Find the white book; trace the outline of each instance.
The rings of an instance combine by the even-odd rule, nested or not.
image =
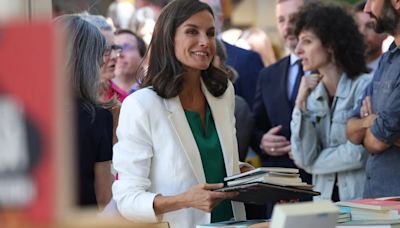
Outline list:
[[[400,218],[399,210],[393,209],[395,210],[377,210],[367,209],[351,208],[351,212],[352,220],[399,220]]]
[[[334,228],[337,223],[337,220],[339,212],[338,208],[330,201],[318,201],[316,202],[297,203],[291,204],[278,204],[274,207],[271,221],[270,228]]]
[[[240,178],[230,181],[226,182],[228,186],[232,186],[240,184],[258,182],[274,184],[285,186],[303,186],[308,184],[303,182],[302,182],[301,178],[296,176],[291,177],[273,176],[275,175],[261,174],[263,175],[259,175],[253,176]]]
[[[224,178],[224,181],[228,181],[243,177],[248,176],[258,175],[263,174],[270,172],[286,173],[291,174],[295,173],[299,173],[299,170],[295,168],[291,168],[275,167],[260,167],[246,172],[230,176]]]

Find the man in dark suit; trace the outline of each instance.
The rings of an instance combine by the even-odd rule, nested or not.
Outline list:
[[[223,41],[224,46],[227,53],[227,59],[226,64],[233,67],[238,74],[238,78],[234,84],[235,90],[235,94],[240,96],[245,99],[245,100],[251,108],[254,102],[255,91],[259,72],[263,69],[264,65],[260,56],[258,53],[240,48]],[[224,20],[221,2],[220,0],[200,0],[208,4],[212,7],[214,13],[216,29],[218,34],[221,32]]]
[[[276,8],[277,24],[279,33],[284,41],[285,45],[290,51],[290,55],[285,57],[274,64],[265,68],[260,72],[258,81],[253,109],[255,121],[255,129],[253,139],[253,148],[261,158],[263,166],[296,167],[295,163],[288,157],[291,150],[290,137],[290,122],[300,80],[303,73],[299,58],[293,53],[297,44],[297,38],[294,34],[294,16],[305,3],[303,0],[277,0]],[[311,176],[303,171],[301,171],[301,178],[309,183],[311,182]],[[270,204],[267,210],[267,217],[270,217],[273,205]]]
[[[254,99],[257,82],[259,72],[263,69],[264,65],[261,58],[258,53],[240,48],[232,45],[226,42],[223,42],[228,56],[226,63],[234,68],[237,72],[239,77],[237,79],[234,84],[235,90],[235,94],[240,96],[245,99],[249,106],[252,107],[254,103]]]

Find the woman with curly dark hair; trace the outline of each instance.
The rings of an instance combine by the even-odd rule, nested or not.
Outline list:
[[[313,175],[314,190],[321,192],[319,199],[330,199],[334,201],[362,198],[365,174],[364,169],[366,158],[366,151],[362,146],[352,144],[346,137],[346,122],[350,113],[372,77],[364,73],[368,72],[364,56],[365,48],[362,36],[359,32],[352,16],[344,9],[338,6],[315,3],[307,6],[301,10],[297,16],[295,33],[298,37],[299,41],[295,51],[302,61],[304,70],[318,73],[302,78],[294,110],[292,115],[291,130],[292,155],[297,165]]]

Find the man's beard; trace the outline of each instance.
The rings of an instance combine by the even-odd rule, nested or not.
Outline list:
[[[373,15],[369,14],[376,20],[375,28],[374,28],[377,33],[389,33],[390,35],[394,35],[398,33],[400,31],[396,31],[399,26],[399,16],[398,14],[391,4],[390,1],[384,0],[384,5],[381,11],[381,15],[379,18],[372,14]]]

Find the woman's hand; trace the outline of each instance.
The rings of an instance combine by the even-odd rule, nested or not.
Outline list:
[[[362,104],[361,108],[360,109],[360,116],[361,118],[365,118],[369,116],[371,114],[373,114],[372,109],[372,104],[370,96],[366,96],[363,101]]]
[[[218,184],[200,184],[195,186],[191,188],[187,191],[178,195],[171,196],[167,196],[157,195],[154,200],[153,205],[154,210],[157,215],[177,210],[184,208],[195,208],[207,212],[211,212],[214,207],[218,205],[222,200],[232,198],[240,193],[236,192],[216,192],[212,191],[212,190],[224,187],[222,183]]]
[[[200,184],[193,187],[183,194],[183,199],[187,202],[186,207],[195,208],[207,212],[211,212],[213,208],[219,204],[222,200],[232,198],[240,193],[236,192],[218,192],[210,191],[215,189],[222,188],[224,184],[220,183],[218,184]]]
[[[296,100],[296,106],[302,110],[303,111],[307,111],[307,104],[306,102],[307,98],[311,92],[318,84],[322,78],[322,75],[317,74],[313,74],[308,76],[302,77],[299,89]]]

